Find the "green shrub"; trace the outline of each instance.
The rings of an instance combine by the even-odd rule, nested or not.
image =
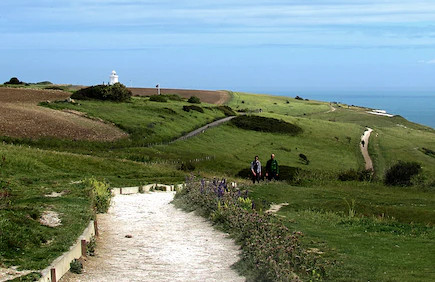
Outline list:
[[[19,81],[20,80],[16,77],[12,77],[9,81],[4,83],[6,86],[6,84],[15,85],[23,84],[23,82]]]
[[[190,112],[192,109],[192,111],[196,111],[201,113],[205,113],[204,112],[203,108],[200,107],[195,105],[191,105],[187,106],[183,106],[183,110],[187,112]]]
[[[339,173],[338,178],[341,181],[371,181],[373,178],[373,171],[371,170],[362,170],[358,171],[354,169],[350,169]]]
[[[305,154],[300,153],[299,156],[300,161],[307,165],[310,163],[308,162],[310,162]]]
[[[167,97],[166,97],[162,95],[151,95],[149,98],[150,101],[159,102],[167,102]]]
[[[95,99],[99,100],[121,102],[125,102],[131,100],[132,92],[128,89],[121,83],[116,83],[112,85],[98,85],[85,88],[79,90],[72,94],[71,97],[73,99],[82,100]]]
[[[406,162],[400,161],[388,169],[385,174],[384,182],[386,185],[397,186],[412,186],[411,179],[412,177],[418,175],[421,170],[421,165],[415,162]]]
[[[225,105],[223,106],[219,106],[216,108],[223,112],[225,116],[235,116],[237,115],[231,107]]]
[[[199,98],[195,96],[191,96],[188,100],[189,103],[200,104],[201,102],[200,103],[200,98]]]
[[[181,164],[178,169],[184,171],[194,171],[195,169],[195,167],[193,163],[192,162],[188,162],[184,163],[185,162],[181,163]]]
[[[92,236],[86,246],[87,255],[91,256],[95,256],[96,240],[95,236]]]
[[[76,274],[80,274],[82,273],[83,265],[81,261],[77,259],[74,259],[70,264],[70,270],[71,272]]]
[[[162,96],[168,97],[166,98],[172,101],[183,101],[183,98],[177,94],[166,94]]]
[[[65,91],[66,89],[67,88],[63,86],[51,85],[49,86],[44,87],[44,89],[49,90],[60,90]]]
[[[186,185],[184,189],[177,193],[175,197],[175,204],[197,210],[217,224],[232,236],[241,247],[241,261],[251,272],[251,281],[300,281],[298,275],[308,279],[312,278],[313,272],[325,275],[324,268],[320,259],[316,258],[314,254],[307,252],[302,246],[300,238],[303,234],[299,232],[293,232],[286,227],[281,220],[271,214],[262,214],[253,209],[255,203],[248,197],[247,192],[228,187],[226,181],[213,180],[207,183],[203,180],[199,183],[192,178]]]
[[[92,200],[93,206],[97,213],[106,213],[110,205],[111,199],[111,192],[108,184],[104,182],[99,181],[94,178],[90,178],[85,181],[85,185],[90,189]]]
[[[6,280],[9,282],[26,282],[39,281],[42,276],[41,273],[37,272],[32,272],[23,276],[18,277],[11,280]]]
[[[250,130],[265,132],[281,133],[293,135],[297,135],[303,131],[299,126],[277,119],[258,116],[250,115],[242,115],[244,116],[239,116],[231,120],[231,123],[238,127],[243,129]]]

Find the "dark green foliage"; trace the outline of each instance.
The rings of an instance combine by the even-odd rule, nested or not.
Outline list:
[[[183,98],[177,94],[164,94],[166,95],[161,95],[172,101],[183,101]]]
[[[248,192],[235,189],[228,187],[226,182],[215,180],[207,185],[204,180],[199,183],[191,179],[183,190],[176,194],[175,204],[193,210],[197,210],[231,235],[241,247],[242,252],[241,257],[243,263],[250,271],[250,281],[298,281],[296,274],[308,279],[314,275],[319,279],[325,274],[323,265],[313,254],[306,251],[301,245],[300,237],[304,235],[300,232],[293,232],[278,218],[270,214],[262,214],[253,209],[254,203],[248,196]]]
[[[199,112],[201,113],[205,113],[204,112],[203,108],[200,107],[195,105],[192,105],[188,106],[183,106],[183,110],[187,112],[192,111],[190,110]]]
[[[298,96],[296,96],[295,99],[298,100],[304,100],[302,97]]]
[[[435,151],[431,150],[432,149],[424,148],[425,147],[421,148],[421,151],[425,154],[431,157],[435,157]]]
[[[291,182],[295,180],[298,174],[301,170],[300,168],[287,166],[280,165],[279,168],[280,172],[279,177],[279,179],[283,181],[287,181]],[[235,176],[238,177],[248,179],[252,178],[251,177],[252,172],[251,174],[250,166],[239,171]],[[263,175],[266,168],[262,167]]]
[[[86,248],[87,255],[91,256],[95,256],[96,240],[95,236],[93,236],[89,239],[91,240],[87,243]]]
[[[304,164],[308,165],[310,161],[308,160],[307,156],[301,153],[299,154],[299,158]]]
[[[191,96],[188,100],[189,103],[200,104],[201,102],[200,103],[200,98],[199,98],[195,96]]]
[[[123,84],[119,83],[115,83],[114,85],[99,85],[93,86],[86,88],[81,89],[72,94],[71,97],[72,99],[83,100],[87,100],[92,99],[108,101],[123,102],[130,101],[132,94],[130,90],[126,88]]]
[[[149,99],[150,101],[161,102],[167,102],[167,97],[166,97],[162,95],[151,95]]]
[[[37,85],[52,85],[53,83],[49,81],[43,81],[35,83]]]
[[[81,261],[76,259],[74,259],[70,264],[70,271],[73,273],[77,274],[81,274],[82,272],[83,266]]]
[[[44,87],[44,89],[51,90],[60,90],[65,91],[66,89],[67,88],[63,86],[51,85],[49,86]]]
[[[362,170],[358,171],[354,169],[350,169],[340,173],[337,178],[341,181],[369,181],[373,180],[373,171],[371,170]]]
[[[281,133],[293,135],[297,135],[303,131],[299,126],[277,119],[258,116],[248,115],[242,115],[244,116],[239,116],[231,120],[231,123],[238,127],[243,129],[250,130],[265,132]]]
[[[218,109],[224,113],[226,117],[227,116],[235,116],[237,115],[231,107],[227,106],[223,105],[225,106],[218,106],[217,109]]]
[[[9,81],[4,83],[6,86],[6,84],[15,85],[23,84],[23,82],[19,81],[20,80],[16,77],[12,77]]]
[[[192,162],[188,162],[184,163],[183,161],[178,169],[184,171],[194,171],[195,169],[195,167],[193,163]]]
[[[397,186],[412,186],[411,179],[412,177],[419,174],[421,170],[420,164],[416,162],[406,162],[400,161],[394,165],[387,170],[385,174],[384,182],[386,185]]]

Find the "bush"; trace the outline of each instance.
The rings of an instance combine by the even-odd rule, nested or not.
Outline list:
[[[308,160],[307,156],[301,153],[299,155],[299,159],[304,163],[307,165],[308,165],[310,161]]]
[[[85,185],[90,189],[91,196],[94,209],[99,213],[106,213],[110,205],[111,199],[111,192],[108,184],[97,180],[94,178],[90,178],[85,181]]]
[[[370,181],[373,179],[373,175],[374,175],[372,170],[362,170],[358,171],[354,169],[350,169],[340,173],[337,178],[341,181]]]
[[[167,97],[166,98],[172,101],[183,101],[183,98],[177,94],[167,94],[163,96]]]
[[[24,84],[23,82],[19,81],[20,80],[16,77],[12,77],[9,81],[4,83],[6,86],[6,84],[15,85]]]
[[[228,187],[225,180],[220,181],[214,180],[207,184],[203,179],[200,184],[191,179],[182,191],[176,192],[175,203],[182,204],[186,207],[199,210],[231,235],[241,247],[242,252],[241,257],[243,262],[253,273],[251,281],[299,281],[297,273],[309,279],[314,273],[324,275],[324,268],[314,254],[307,252],[302,246],[300,240],[302,232],[293,232],[286,227],[281,220],[271,214],[261,214],[252,208],[256,205],[248,196],[248,192]]]
[[[167,98],[165,96],[161,95],[151,95],[149,98],[150,101],[161,102],[167,102]]]
[[[411,179],[412,177],[418,175],[421,170],[421,165],[415,162],[406,162],[400,161],[388,169],[385,174],[384,182],[386,185],[397,186],[412,186]]]
[[[99,100],[121,102],[125,102],[131,100],[132,92],[128,89],[121,83],[116,83],[112,85],[98,85],[85,88],[79,90],[72,94],[71,97],[73,99],[82,100],[95,99]]]
[[[82,272],[83,266],[81,261],[77,259],[74,259],[70,264],[70,271],[73,273],[77,274],[81,274]]]
[[[195,169],[194,163],[193,165],[192,162],[188,162],[184,163],[183,161],[178,169],[184,171],[194,171]]]
[[[183,106],[183,110],[187,112],[190,112],[191,110],[196,111],[201,113],[205,113],[204,112],[203,108],[200,107],[195,105],[191,105],[189,106]]]
[[[224,105],[226,106],[219,106],[216,108],[223,112],[225,116],[235,116],[237,115],[231,107]]]
[[[201,102],[200,103],[200,98],[199,98],[195,96],[191,96],[188,100],[189,103],[200,104]]]
[[[303,131],[299,126],[277,119],[258,116],[246,115],[242,115],[244,116],[239,116],[231,120],[231,123],[238,127],[243,129],[250,130],[265,132],[281,133],[293,135],[297,135]]]

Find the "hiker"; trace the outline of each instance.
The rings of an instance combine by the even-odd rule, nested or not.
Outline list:
[[[252,180],[254,184],[255,182],[256,180],[258,184],[261,177],[261,164],[258,156],[255,156],[254,161],[251,162],[251,166]]]
[[[278,163],[275,158],[275,154],[271,154],[271,156],[270,160],[267,161],[266,168],[266,176],[268,180],[272,180],[273,179],[278,180],[279,172],[279,168]]]
[[[365,141],[363,140],[361,142],[363,148],[365,144]]]

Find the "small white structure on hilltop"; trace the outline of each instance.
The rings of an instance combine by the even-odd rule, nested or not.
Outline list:
[[[112,85],[119,82],[118,80],[118,76],[116,72],[115,71],[114,69],[109,77],[110,78],[109,82],[109,85]]]

